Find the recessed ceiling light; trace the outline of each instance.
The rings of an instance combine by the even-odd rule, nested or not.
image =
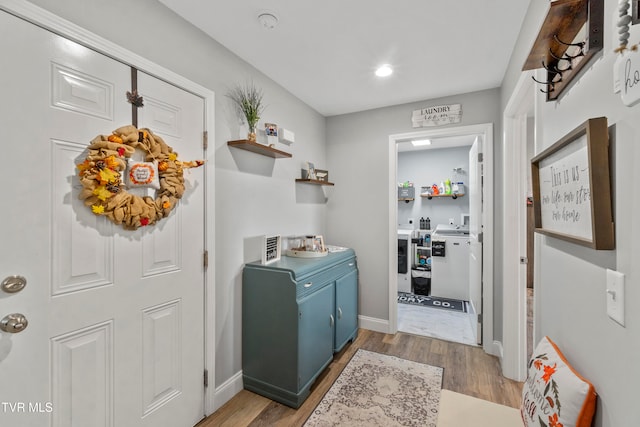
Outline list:
[[[381,77],[386,77],[392,74],[393,70],[392,68],[389,64],[385,64],[381,66],[375,71],[376,76]]]
[[[420,146],[431,145],[431,140],[426,139],[424,140],[412,140],[411,142],[413,146]]]

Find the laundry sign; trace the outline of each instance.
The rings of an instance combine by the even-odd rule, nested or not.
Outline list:
[[[432,106],[413,111],[412,122],[414,128],[421,127],[428,127],[446,125],[461,122],[462,114],[461,104],[453,104],[449,105],[444,105]]]

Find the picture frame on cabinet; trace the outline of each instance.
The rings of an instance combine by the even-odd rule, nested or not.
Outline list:
[[[264,124],[265,128],[265,132],[267,136],[271,136],[276,137],[278,136],[278,128],[277,124],[271,123],[266,123]]]
[[[316,178],[318,181],[327,182],[329,181],[329,175],[328,170],[316,169],[315,170]]]
[[[317,179],[315,167],[313,163],[308,161],[303,163],[303,165],[301,173],[301,178],[304,179],[315,180]]]

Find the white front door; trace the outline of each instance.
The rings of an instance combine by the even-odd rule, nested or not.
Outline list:
[[[78,198],[79,187],[74,166],[86,156],[85,148],[94,137],[131,123],[131,107],[124,94],[132,88],[130,67],[0,11],[0,53],[4,59],[0,72],[2,100],[0,104],[3,198],[0,208],[0,281],[11,275],[25,276],[27,284],[23,291],[10,294],[0,290],[0,318],[12,313],[22,313],[30,322],[24,331],[16,333],[0,332],[0,425],[28,427],[55,426],[192,426],[204,416],[204,337],[204,271],[202,263],[204,246],[204,170],[194,169],[186,171],[187,192],[169,217],[150,227],[129,232],[92,213]],[[145,98],[145,106],[140,112],[140,127],[146,126],[166,140],[183,160],[202,159],[203,100],[141,73],[138,88]]]
[[[482,249],[482,183],[483,179],[482,174],[482,162],[479,161],[479,154],[481,151],[481,144],[480,137],[476,137],[469,154],[469,206],[470,212],[469,235],[470,252],[469,263],[469,293],[470,303],[472,307],[472,324],[477,344],[482,345]]]

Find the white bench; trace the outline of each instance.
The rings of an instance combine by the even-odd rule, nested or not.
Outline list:
[[[441,392],[439,409],[437,427],[522,427],[523,423],[519,409],[514,408],[443,389]]]
[[[447,390],[442,390],[441,394],[437,427],[510,427],[525,426],[537,427],[541,424],[548,425],[558,425],[587,427],[592,425],[592,419],[595,411],[597,395],[592,384],[584,378],[572,367],[554,342],[545,336],[537,346],[529,363],[528,376],[523,386],[522,399],[522,410],[498,404]]]

